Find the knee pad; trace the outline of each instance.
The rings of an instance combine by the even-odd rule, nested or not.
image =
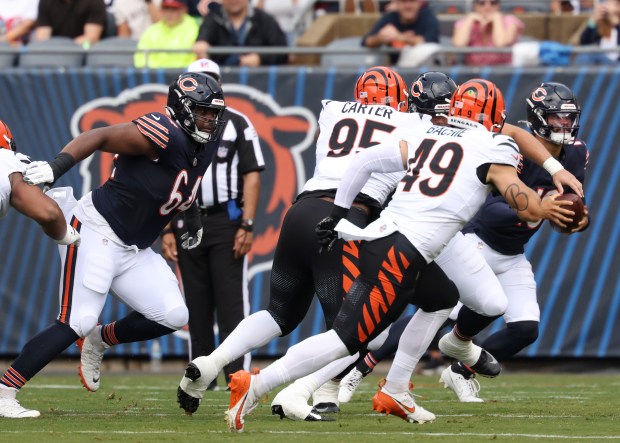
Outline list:
[[[70,327],[81,337],[85,337],[91,333],[96,327],[98,322],[98,318],[93,316],[85,316],[85,317],[78,319],[77,323],[71,322]]]
[[[187,324],[189,319],[189,315],[187,307],[184,305],[179,305],[170,310],[166,312],[164,320],[161,324],[172,329],[178,330]]]
[[[535,321],[521,321],[517,322],[512,322],[507,324],[507,329],[510,334],[513,338],[515,342],[518,342],[524,347],[528,346],[536,341],[539,335],[539,323]]]

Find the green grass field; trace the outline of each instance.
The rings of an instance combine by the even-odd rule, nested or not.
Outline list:
[[[228,392],[209,392],[197,413],[190,417],[185,415],[175,402],[179,375],[134,374],[129,376],[103,373],[101,390],[90,394],[82,388],[76,376],[62,375],[41,375],[33,379],[20,394],[22,405],[42,411],[42,418],[20,420],[0,419],[0,441],[5,442],[185,442],[230,440],[270,442],[450,442],[462,443],[486,441],[501,442],[546,442],[563,441],[586,442],[620,441],[620,376],[607,374],[577,374],[527,373],[505,374],[495,380],[482,379],[481,397],[488,401],[481,404],[459,403],[452,394],[437,382],[438,377],[416,376],[414,393],[420,396],[416,400],[438,416],[436,423],[420,425],[407,423],[396,417],[379,415],[371,410],[371,397],[375,394],[378,377],[368,376],[350,403],[346,404],[334,422],[296,422],[272,416],[269,400],[261,404],[246,420],[246,431],[242,434],[228,433],[223,417],[228,404]]]

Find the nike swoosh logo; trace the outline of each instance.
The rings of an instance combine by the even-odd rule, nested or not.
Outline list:
[[[100,379],[100,377],[96,378],[93,377],[92,381],[95,383],[98,383]]]
[[[239,430],[243,428],[243,423],[241,422],[241,418],[244,405],[247,399],[247,394],[246,394],[237,412],[235,419],[235,426],[237,430]]]
[[[161,118],[159,116],[153,115],[152,114],[152,118],[159,121]]]

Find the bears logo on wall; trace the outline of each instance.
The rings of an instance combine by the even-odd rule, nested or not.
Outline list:
[[[301,153],[312,145],[317,125],[315,117],[310,110],[302,107],[282,107],[268,95],[252,87],[235,84],[225,84],[223,88],[227,106],[235,109],[246,115],[254,125],[260,138],[266,168],[261,174],[261,193],[255,229],[255,237],[250,258],[250,275],[270,269],[273,254],[285,212],[305,182],[304,166]],[[73,138],[87,130],[130,121],[149,112],[162,111],[167,101],[168,87],[160,84],[147,84],[123,91],[116,97],[105,97],[92,100],[76,110],[71,120],[71,131]],[[83,179],[82,195],[105,182],[111,173],[113,154],[99,152],[80,163],[80,173]]]

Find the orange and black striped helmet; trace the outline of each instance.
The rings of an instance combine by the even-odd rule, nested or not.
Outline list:
[[[16,150],[16,145],[9,127],[0,119],[0,148],[7,149],[11,150],[15,152]]]
[[[469,80],[460,85],[453,95],[451,100],[448,121],[449,125],[465,128],[478,127],[482,126],[491,132],[500,132],[503,126],[506,117],[505,110],[505,102],[502,94],[499,88],[493,83],[487,80],[478,78]]]
[[[407,85],[399,74],[390,68],[382,66],[377,66],[368,69],[360,76],[355,85],[354,94],[355,101],[367,105],[386,105],[402,112],[406,112],[408,108],[407,91]]]

